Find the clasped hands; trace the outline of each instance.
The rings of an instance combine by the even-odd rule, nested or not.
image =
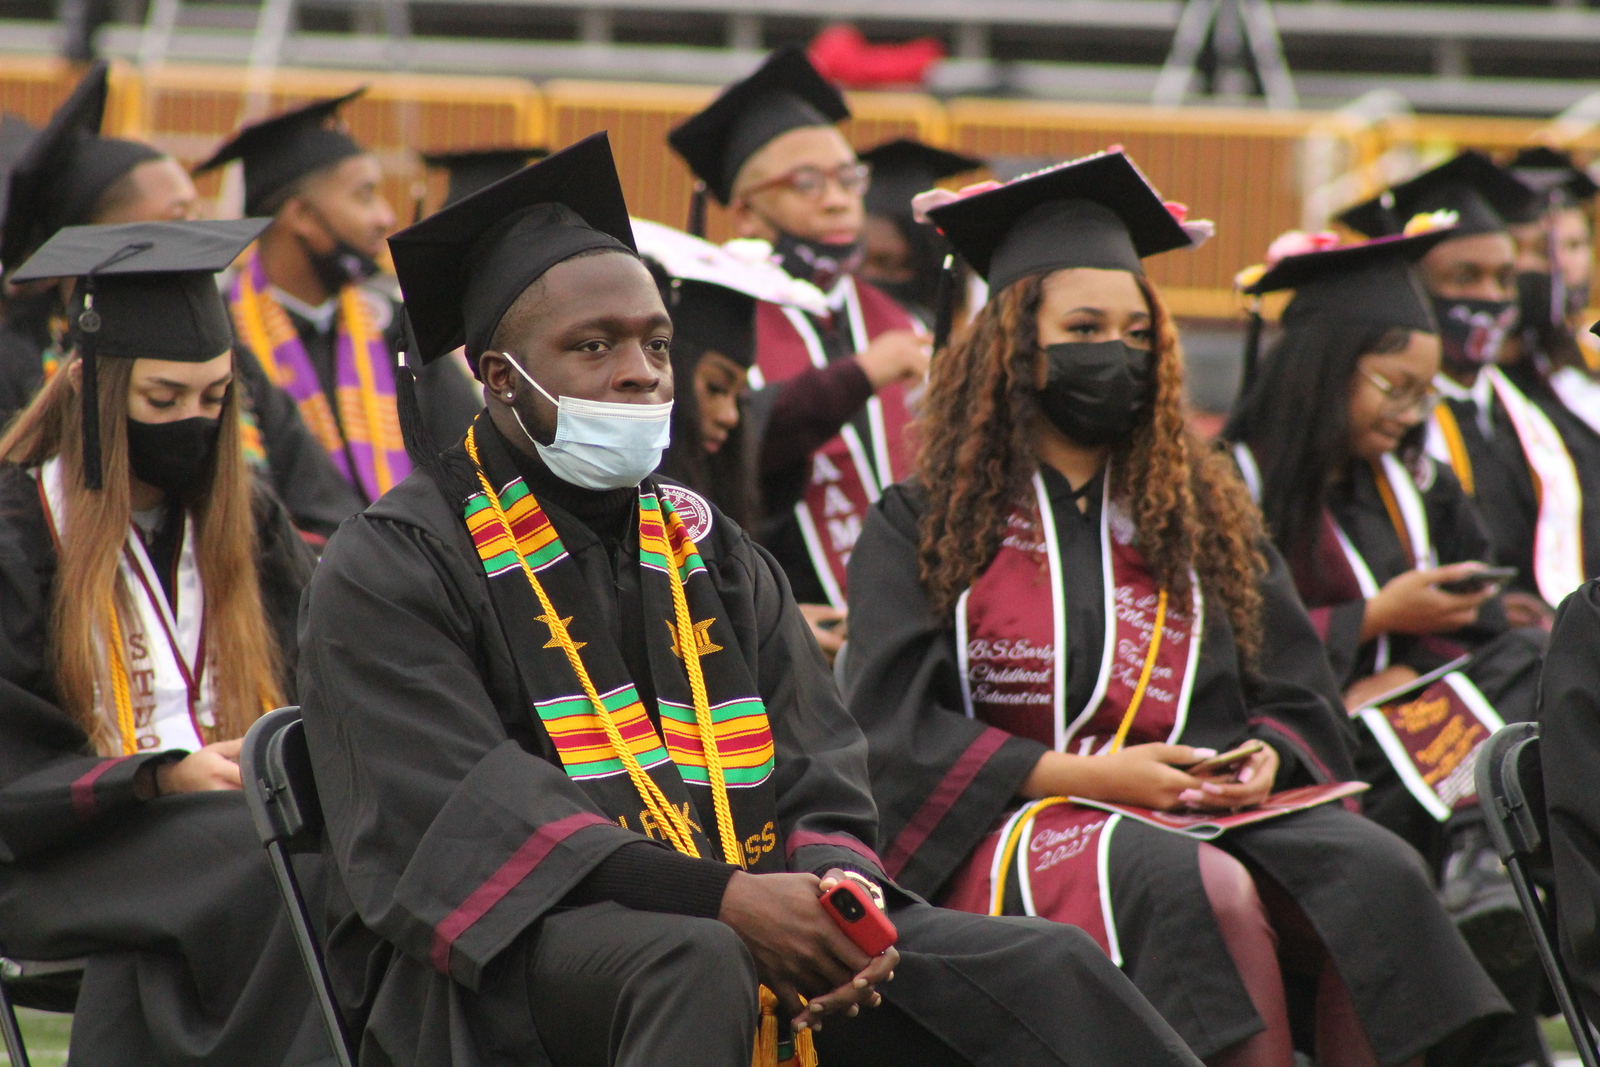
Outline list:
[[[724,893],[719,919],[734,929],[752,954],[761,980],[778,998],[780,1011],[788,1016],[796,1030],[820,1030],[822,1018],[837,1011],[854,1017],[863,1005],[875,1008],[883,999],[876,987],[891,980],[900,956],[894,947],[872,958],[846,937],[820,903],[822,895],[836,887],[845,877],[843,870],[831,869],[820,879],[810,873],[751,874],[735,871]],[[810,999],[802,1004],[801,994]]]

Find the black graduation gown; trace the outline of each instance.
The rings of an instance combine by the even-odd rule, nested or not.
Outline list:
[[[867,735],[873,790],[881,814],[879,846],[900,881],[915,892],[938,895],[988,831],[1017,806],[1020,787],[1047,748],[1013,734],[984,761],[967,755],[988,725],[964,715],[953,620],[934,616],[918,576],[918,522],[925,499],[913,482],[891,488],[870,514],[851,560],[852,635],[845,657],[847,704]],[[1381,1063],[1398,1064],[1507,1007],[1439,906],[1419,856],[1394,835],[1334,804],[1227,833],[1216,842],[1286,889],[1314,924],[1342,976]],[[1255,671],[1245,674],[1225,612],[1209,610],[1182,743],[1224,750],[1254,735],[1272,745],[1282,759],[1277,787],[1355,778],[1350,759],[1353,737],[1326,660],[1281,559],[1268,547],[1269,569],[1261,582],[1264,640]],[[1237,976],[1206,900],[1194,839],[1124,821],[1110,847],[1110,894],[1127,973],[1198,1054],[1205,1058],[1257,1032],[1263,1026]],[[1076,715],[1092,694],[1104,633],[1097,495],[1087,516],[1079,513],[1066,480],[1048,467],[1042,472],[1056,516],[1067,601],[1069,711]]]
[[[644,839],[607,820],[554,840],[556,824],[599,809],[563,770],[551,739],[530,704],[481,563],[460,512],[433,470],[419,470],[338,532],[323,557],[302,611],[301,701],[329,832],[331,872],[329,961],[335,988],[361,1041],[361,1064],[421,1063],[469,1067],[547,1063],[529,1011],[526,970],[542,919],[616,849]],[[829,672],[773,558],[716,509],[697,547],[737,638],[737,647],[766,707],[777,753],[772,778],[780,842],[789,842],[789,870],[820,872],[834,865],[869,872],[887,883],[866,845],[876,836],[875,813],[866,785],[866,744],[839,701]],[[902,934],[902,964],[885,997],[976,1063],[1069,1026],[1072,1040],[1008,1062],[1193,1064],[1188,1052],[1085,937],[1050,958],[1051,977],[1033,984],[1054,995],[1048,1003],[1028,1002],[1027,976],[964,917],[955,920],[888,886]],[[591,532],[551,500],[540,498],[614,640],[630,631],[625,606],[638,582],[636,564],[616,563]],[[492,882],[504,891],[438,961],[434,916],[484,897]],[[443,455],[444,485],[471,477],[463,447]],[[1083,1014],[1060,1012],[1062,998],[1088,1006]],[[1030,1013],[1047,1014],[1055,1022],[1029,1028]]]
[[[111,760],[93,754],[83,733],[57,706],[49,662],[49,611],[57,559],[34,478],[13,464],[0,467],[0,945],[8,954],[35,959],[89,958],[72,1035],[73,1062],[85,1064],[220,1065],[328,1063],[329,1051],[282,905],[241,792],[221,792],[136,799],[135,776],[145,764],[180,759],[184,752],[152,752]],[[262,599],[291,669],[294,658],[293,622],[300,594],[310,572],[310,553],[269,491],[258,492],[255,500]],[[321,863],[310,863],[302,873],[316,886]]]
[[[1600,766],[1600,581],[1590,581],[1567,597],[1557,614],[1540,683],[1538,718],[1541,725],[1541,751],[1544,788],[1554,872],[1560,950],[1572,978],[1577,997],[1591,1018],[1600,1017],[1600,794],[1595,787],[1595,769]]]
[[[1532,361],[1526,360],[1500,369],[1551,420],[1566,447],[1575,467],[1582,496],[1583,561],[1585,577],[1600,576],[1600,435],[1588,423],[1566,406],[1535,368]]]
[[[1478,421],[1478,407],[1472,400],[1442,399],[1455,417],[1473,471],[1474,499],[1493,548],[1493,564],[1518,567],[1518,576],[1508,584],[1508,589],[1540,596],[1534,570],[1535,529],[1538,515],[1538,498],[1530,468],[1516,431],[1504,406],[1497,396],[1491,398],[1490,435],[1486,438]]]
[[[1506,722],[1531,720],[1539,669],[1548,635],[1536,628],[1512,628],[1506,620],[1500,596],[1485,601],[1476,624],[1448,635],[1389,635],[1390,664],[1409,666],[1423,675],[1464,654],[1474,655],[1466,673]],[[1326,501],[1336,521],[1367,564],[1379,587],[1415,566],[1382,500],[1371,467],[1357,462],[1345,480],[1331,488]],[[1361,799],[1364,812],[1407,840],[1436,866],[1443,861],[1444,827],[1416,803],[1368,732],[1363,729],[1357,761],[1358,776],[1373,786]],[[1424,484],[1419,487],[1430,538],[1440,565],[1487,560],[1491,551],[1478,511],[1448,468],[1423,457]],[[1360,635],[1366,601],[1329,596],[1318,576],[1301,569],[1295,580],[1305,603],[1324,624],[1324,646],[1342,689],[1375,672],[1377,641],[1361,642]],[[1339,553],[1336,546],[1323,545],[1324,552]]]

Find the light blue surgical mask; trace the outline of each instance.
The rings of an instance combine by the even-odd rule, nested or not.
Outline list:
[[[508,353],[501,353],[525,380],[559,410],[554,441],[548,445],[539,442],[528,430],[514,406],[511,412],[547,467],[557,476],[573,485],[593,490],[607,490],[635,486],[656,469],[670,440],[671,401],[658,404],[637,404],[595,401],[566,396],[553,397],[521,367],[517,359]]]

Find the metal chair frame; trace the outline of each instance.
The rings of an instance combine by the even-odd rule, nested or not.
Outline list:
[[[1492,842],[1511,879],[1543,965],[1584,1067],[1600,1067],[1594,1030],[1572,991],[1571,977],[1557,949],[1555,917],[1538,895],[1533,874],[1551,867],[1540,750],[1540,731],[1537,723],[1512,723],[1495,732],[1478,752],[1475,775],[1478,797]]]
[[[291,859],[294,854],[320,852],[323,818],[298,707],[285,707],[266,714],[249,729],[242,746],[241,769],[246,799],[273,871],[339,1067],[354,1067],[355,1053],[348,1030],[332,994],[325,959]]]

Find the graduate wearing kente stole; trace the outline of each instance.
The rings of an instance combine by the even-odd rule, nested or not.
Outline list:
[[[930,196],[928,214],[993,293],[971,326],[932,361],[918,478],[891,489],[872,513],[851,562],[852,639],[844,654],[846,701],[866,733],[886,869],[904,884],[948,905],[985,914],[1034,914],[1088,929],[1201,1057],[1215,1063],[1289,1066],[1297,1035],[1321,1064],[1400,1064],[1457,1039],[1505,1005],[1441,909],[1413,849],[1335,802],[1234,828],[1209,843],[1071,800],[1075,797],[1169,811],[1255,809],[1276,789],[1352,779],[1349,729],[1318,639],[1228,457],[1187,435],[1182,406],[1182,364],[1175,331],[1141,259],[1190,245],[1208,229],[1163,202],[1122,152],[1112,150],[963,195]],[[1251,739],[1263,744],[1237,774],[1221,780],[1181,769]],[[1309,1003],[1285,994],[1304,980],[1318,991]]]
[[[669,443],[672,324],[634,240],[605,134],[596,134],[396,235],[390,243],[424,362],[466,343],[489,403],[465,436],[331,538],[305,604],[302,706],[338,876],[329,949],[336,993],[373,1058],[464,1067],[486,1063],[767,1065],[793,1051],[808,1061],[811,1023],[824,1023],[815,1051],[827,1064],[1195,1063],[1178,1039],[1081,932],[941,912],[896,889],[872,849],[876,815],[864,781],[865,741],[851,722],[775,562],[714,505],[652,473]],[[840,935],[817,901],[829,879],[853,879],[880,896],[899,933],[898,948],[870,958]]]

